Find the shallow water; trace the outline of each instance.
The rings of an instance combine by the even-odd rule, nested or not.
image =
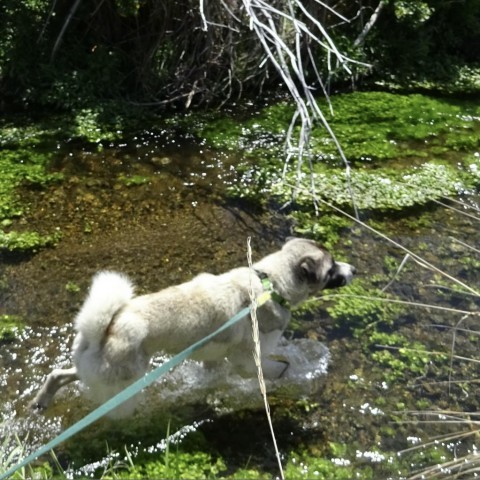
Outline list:
[[[72,319],[82,302],[93,274],[100,269],[115,269],[126,273],[136,282],[138,294],[149,292],[186,280],[203,271],[218,273],[246,262],[246,239],[251,235],[255,259],[277,248],[290,229],[283,215],[229,199],[224,190],[239,178],[235,166],[244,160],[237,155],[216,153],[192,142],[181,143],[171,134],[144,133],[124,144],[107,146],[102,152],[62,144],[53,169],[65,174],[65,180],[42,191],[24,191],[31,208],[26,218],[17,226],[49,233],[58,229],[63,235],[57,247],[43,250],[32,256],[5,255],[0,266],[0,313],[19,315],[28,326],[16,340],[1,344],[0,385],[2,389],[0,437],[19,435],[32,450],[81,418],[92,408],[76,384],[62,390],[46,414],[31,414],[26,406],[50,369],[70,367],[70,348],[73,338]],[[391,385],[370,378],[358,362],[351,338],[329,335],[326,311],[322,308],[304,319],[295,332],[287,330],[288,344],[282,347],[297,364],[283,380],[268,385],[272,403],[280,409],[304,400],[307,416],[290,421],[285,414],[275,423],[283,450],[300,445],[343,441],[358,444],[358,462],[381,463],[374,450],[379,444],[374,435],[385,422],[385,413],[373,403],[376,397],[394,395]],[[256,379],[242,379],[225,366],[220,372],[208,372],[197,362],[187,361],[147,392],[143,407],[132,422],[112,423],[108,419],[90,428],[75,442],[59,449],[68,458],[81,442],[108,441],[114,448],[125,443],[131,452],[162,451],[165,447],[166,427],[170,417],[174,424],[171,442],[183,442],[196,433],[220,451],[243,459],[267,455],[269,436],[258,423],[265,419]],[[386,234],[473,287],[480,285],[479,268],[461,262],[468,256],[478,262],[479,228],[480,197],[473,193],[457,199],[464,204],[451,204],[470,217],[440,206],[393,217]],[[406,300],[478,311],[478,297],[441,295],[436,274],[411,263],[388,289]],[[341,254],[358,268],[360,276],[385,274],[384,255],[400,264],[405,254],[365,229],[353,228],[346,230]],[[448,350],[452,340],[451,330],[462,317],[445,311],[413,309],[399,321],[398,329],[413,329],[420,339],[433,349]],[[466,332],[457,332],[456,354],[468,357],[476,356],[476,346],[470,338],[477,325],[471,319],[462,322]],[[439,406],[447,406],[442,386],[433,385],[429,391],[420,381],[406,386],[425,396],[439,396]],[[344,396],[344,387],[349,381],[365,386],[363,395]],[[402,434],[393,448],[397,450],[417,441],[413,434],[410,441]],[[102,464],[110,461],[103,444],[94,459]],[[231,428],[239,429],[229,445],[225,438]],[[471,396],[465,402],[466,409],[478,406]],[[456,379],[463,379],[463,370],[458,368]],[[456,400],[469,397],[457,391]],[[84,458],[92,459],[93,446]]]
[[[132,140],[129,145],[111,145],[100,153],[84,148],[72,148],[62,145],[53,169],[64,174],[65,180],[39,192],[26,189],[24,194],[31,207],[26,220],[16,226],[45,232],[60,231],[63,238],[55,248],[43,250],[32,256],[9,254],[3,256],[0,271],[5,287],[0,290],[0,313],[18,315],[28,325],[15,340],[2,343],[0,361],[0,384],[2,388],[0,438],[9,438],[13,446],[16,434],[33,450],[85,415],[92,407],[77,385],[64,388],[46,414],[31,413],[27,406],[51,369],[71,366],[70,349],[73,339],[72,320],[84,297],[93,275],[98,269],[114,269],[128,274],[137,285],[137,293],[145,293],[184,281],[203,271],[218,273],[246,263],[247,238],[251,236],[254,259],[277,248],[289,231],[288,223],[278,214],[245,207],[227,197],[224,192],[237,177],[235,166],[239,163],[239,157],[208,151],[200,145],[179,144],[169,136],[147,133]],[[166,418],[179,408],[202,403],[213,414],[231,412],[238,408],[260,407],[261,402],[255,380],[244,380],[223,370],[215,375],[204,371],[200,364],[191,361],[178,368],[146,395],[147,411],[158,408],[159,402]],[[322,344],[314,343],[310,350],[310,358],[316,367],[308,384],[302,385],[306,373],[305,357],[294,343],[289,348],[298,358],[297,378],[288,384],[292,395],[307,393],[315,389],[315,380],[325,375],[328,352]],[[192,422],[206,422],[209,413]],[[160,424],[160,437],[165,435],[165,424]]]

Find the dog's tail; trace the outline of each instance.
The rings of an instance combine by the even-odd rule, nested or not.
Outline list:
[[[116,312],[121,308],[133,297],[134,291],[134,287],[130,280],[125,276],[116,272],[102,271],[95,275],[88,295],[82,307],[75,320],[75,329],[88,341],[95,343],[100,342],[107,328]]]

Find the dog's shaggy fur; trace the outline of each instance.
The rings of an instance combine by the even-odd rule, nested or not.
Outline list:
[[[128,278],[115,272],[100,272],[95,276],[88,296],[75,320],[76,336],[73,347],[74,368],[52,372],[32,403],[36,408],[46,408],[59,388],[79,378],[87,386],[96,401],[103,402],[145,374],[152,356],[158,352],[176,354],[218,328],[239,311],[250,303],[250,287],[256,297],[265,290],[261,278],[268,278],[277,294],[258,309],[257,315],[259,324],[263,371],[266,378],[278,378],[288,367],[288,363],[276,361],[269,358],[290,319],[290,311],[280,297],[291,305],[295,305],[326,288],[340,287],[350,282],[356,270],[350,264],[335,262],[328,252],[313,241],[302,239],[289,239],[282,249],[253,264],[253,271],[246,267],[237,268],[221,275],[201,274],[186,283],[168,288],[156,293],[134,297],[134,287]],[[227,358],[239,372],[250,376],[254,371],[251,325],[249,319],[245,318],[217,336],[205,346],[196,352],[193,358],[203,361],[210,368]],[[115,413],[119,415],[132,413],[135,401]]]

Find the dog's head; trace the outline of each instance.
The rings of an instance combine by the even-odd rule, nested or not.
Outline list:
[[[317,293],[322,290],[341,287],[347,285],[351,282],[356,271],[355,267],[347,263],[335,261],[332,256],[325,248],[314,241],[306,239],[296,238],[288,238],[282,250],[284,250],[294,260],[296,267],[296,272],[300,280],[307,283],[308,289],[310,295]]]

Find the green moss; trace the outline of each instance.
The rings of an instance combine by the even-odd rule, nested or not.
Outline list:
[[[476,103],[457,102],[450,99],[431,98],[423,95],[401,95],[382,92],[357,92],[331,97],[334,115],[327,115],[330,124],[352,168],[349,187],[344,168],[334,142],[320,124],[312,130],[309,153],[314,175],[316,198],[344,207],[351,206],[353,193],[358,208],[365,210],[400,210],[475,188],[479,184],[480,160],[478,154],[471,156],[480,146],[480,108]],[[279,195],[282,201],[290,200],[292,191],[299,195],[295,198],[301,205],[312,204],[311,180],[307,163],[302,167],[303,175],[299,186],[295,160],[286,167],[286,178],[279,179],[284,167],[286,133],[295,110],[291,104],[279,103],[266,108],[248,119],[218,119],[197,125],[197,134],[217,148],[241,150],[255,159],[255,166],[244,174],[251,186],[243,184],[238,190],[241,196],[256,198],[267,190]],[[297,126],[292,137],[294,147],[300,130]],[[328,106],[321,101],[324,111],[328,112]]]
[[[6,233],[0,230],[0,250],[15,251],[35,251],[41,248],[55,245],[60,240],[61,236],[60,232],[50,235],[42,235],[36,232],[21,232],[13,231]]]
[[[5,149],[0,152],[0,167],[2,174],[0,177],[0,220],[16,217],[22,214],[24,209],[18,195],[17,189],[20,184],[26,184],[36,188],[40,188],[53,181],[60,179],[62,175],[49,173],[47,167],[51,159],[51,155],[37,152],[33,149],[20,148],[18,149]]]
[[[123,184],[129,187],[132,186],[142,185],[150,182],[152,180],[147,176],[137,175],[125,176],[127,175],[122,175],[117,178],[123,183]]]
[[[349,161],[366,162],[411,157],[425,158],[429,156],[428,149],[435,149],[438,154],[450,149],[461,150],[470,150],[479,146],[480,107],[473,103],[469,104],[419,95],[402,95],[383,92],[357,92],[331,97],[333,115],[329,114],[328,105],[321,99],[320,104]],[[263,110],[248,120],[222,119],[198,126],[196,133],[218,148],[240,148],[263,156],[267,154],[282,154],[286,134],[294,112],[293,105],[286,103],[278,103]],[[312,130],[311,153],[319,160],[334,160],[339,158],[335,145],[322,126],[318,125]],[[294,133],[294,139],[299,132],[299,126]]]
[[[19,190],[20,186],[32,189],[42,189],[52,182],[61,180],[63,175],[56,173],[51,173],[48,168],[53,156],[50,151],[43,152],[38,149],[40,143],[53,132],[49,130],[40,128],[36,129],[30,126],[19,128],[6,124],[0,130],[0,144],[4,146],[0,153],[0,168],[2,172],[0,179],[0,250],[17,251],[30,251],[53,245],[59,240],[60,236],[58,232],[47,235],[43,235],[37,232],[31,232],[5,231],[4,229],[12,227],[13,223],[12,219],[23,215],[27,207],[21,200]]]
[[[425,163],[421,167],[407,168],[401,170],[388,168],[363,170],[357,169],[352,170],[348,181],[345,170],[341,168],[330,168],[320,164],[315,167],[314,180],[317,187],[316,198],[343,207],[350,207],[352,203],[352,195],[358,208],[362,210],[377,210],[381,211],[402,210],[417,205],[424,205],[434,200],[444,197],[453,196],[475,187],[478,182],[477,173],[480,166],[480,161],[469,163],[464,167],[431,162]],[[310,179],[306,176],[305,181],[300,183],[300,187],[296,192],[296,201],[301,205],[312,205],[312,197]],[[285,200],[291,197],[292,192],[286,189],[285,184],[279,183],[273,187],[272,191]],[[290,184],[295,185],[294,174],[289,174]]]
[[[317,215],[312,212],[301,210],[297,210],[291,214],[295,224],[295,232],[306,237],[318,240],[328,249],[332,249],[340,239],[347,229],[351,229],[353,222],[348,219],[344,216],[337,215],[330,212]]]
[[[308,479],[315,478],[321,480],[350,480],[354,478],[365,480],[374,478],[371,469],[366,467],[361,470],[348,464],[344,465],[337,465],[329,459],[307,456],[301,456],[293,455],[288,462],[285,469],[285,477],[292,480],[297,479]]]
[[[352,284],[343,288],[341,294],[335,295],[333,304],[327,307],[327,311],[334,320],[339,328],[346,329],[351,332],[357,337],[363,336],[365,329],[371,329],[373,331],[380,326],[385,327],[391,327],[403,311],[403,306],[388,301],[393,298],[392,296],[366,284],[366,283],[357,278]]]
[[[402,335],[396,333],[376,332],[371,333],[368,337],[368,341],[370,344],[370,348],[374,350],[371,357],[382,368],[382,374],[386,381],[391,382],[404,379],[406,373],[417,375],[424,375],[428,366],[432,360],[432,353],[428,351],[424,345],[417,341],[412,342]],[[438,355],[434,357],[438,361]]]
[[[10,340],[14,339],[18,330],[23,328],[24,324],[21,318],[15,315],[9,315],[5,314],[0,316],[0,340],[4,341],[6,340]]]
[[[478,135],[480,112],[478,105],[457,103],[447,99],[441,99],[419,95],[401,95],[382,92],[358,92],[348,95],[339,95],[332,98],[334,116],[328,119],[349,160],[354,161],[365,161],[412,157],[424,157],[428,155],[428,149],[434,147],[449,147],[454,145],[457,150],[467,150],[480,144]],[[338,156],[329,140],[323,136],[317,137],[324,152],[334,156]]]
[[[79,293],[81,290],[80,286],[76,283],[72,281],[70,281],[65,285],[65,289],[70,293]]]
[[[188,453],[179,451],[175,452],[169,452],[165,453],[160,460],[154,460],[148,461],[140,465],[133,465],[123,471],[115,471],[113,475],[102,476],[103,480],[118,478],[135,479],[155,478],[168,479],[188,478],[189,479],[212,479],[219,478],[219,474],[226,469],[224,461],[220,458],[214,459],[210,454],[202,452]]]

